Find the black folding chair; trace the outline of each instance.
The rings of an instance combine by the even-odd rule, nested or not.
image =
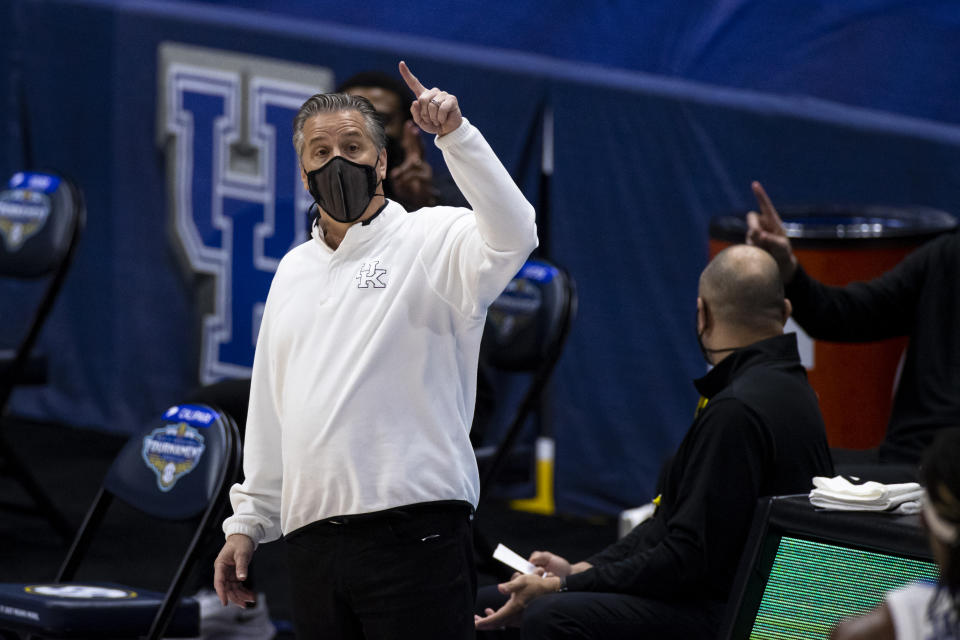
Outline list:
[[[489,308],[481,346],[482,361],[488,366],[503,372],[528,374],[527,387],[509,419],[508,425],[497,443],[475,449],[481,473],[481,499],[488,493],[517,444],[517,440],[530,416],[538,411],[552,373],[560,356],[576,310],[577,300],[573,279],[561,268],[545,260],[531,258],[523,267]]]
[[[481,346],[481,360],[487,368],[510,374],[521,374],[527,385],[513,411],[508,413],[505,429],[495,443],[475,448],[480,474],[480,502],[486,501],[506,466],[525,466],[532,469],[536,463],[534,446],[520,439],[531,416],[540,414],[550,378],[559,359],[576,312],[577,299],[574,281],[563,269],[545,260],[530,259],[489,308]],[[500,568],[487,562],[493,549],[476,526],[475,545],[481,566],[495,571]],[[482,509],[478,509],[478,525],[482,517]],[[539,429],[548,429],[548,425],[540,424]]]
[[[239,476],[241,453],[236,423],[227,414],[205,405],[182,405],[169,408],[159,424],[132,437],[114,460],[55,579],[49,583],[0,583],[0,629],[9,637],[96,638],[133,638],[188,637],[200,635],[200,615],[197,600],[180,597],[184,584],[213,531],[218,529],[228,503],[229,488]],[[132,508],[138,517],[159,527],[173,523],[188,523],[190,539],[182,553],[165,541],[162,549],[150,547],[130,553],[137,540],[121,546],[124,556],[115,559],[115,566],[164,562],[164,558],[176,558],[178,565],[164,592],[151,591],[106,580],[72,582],[96,539],[106,538],[111,520],[104,518],[115,498]],[[105,561],[101,550],[98,566]]]
[[[81,190],[66,177],[48,173],[19,172],[10,179],[7,190],[0,192],[0,279],[8,279],[29,290],[43,289],[33,309],[26,330],[12,337],[4,336],[3,344],[14,345],[9,349],[0,349],[0,419],[6,416],[8,402],[15,386],[43,384],[46,380],[46,361],[33,352],[37,339],[61,289],[85,223],[85,209]],[[31,499],[32,505],[4,501],[0,506],[8,509],[38,514],[44,517],[66,541],[72,537],[74,529],[55,506],[0,430],[0,474],[11,478],[21,486]],[[8,321],[30,296],[3,301],[4,321]]]

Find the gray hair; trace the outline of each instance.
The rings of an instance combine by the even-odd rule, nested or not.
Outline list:
[[[386,145],[386,136],[382,119],[367,99],[363,97],[341,93],[330,93],[328,94],[316,94],[310,97],[300,108],[293,121],[293,144],[299,159],[305,144],[303,128],[308,119],[320,113],[331,113],[343,111],[356,111],[360,113],[364,121],[367,133],[376,146],[378,152]]]

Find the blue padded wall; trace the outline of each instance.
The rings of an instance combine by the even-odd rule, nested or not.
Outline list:
[[[217,280],[186,266],[172,227],[170,143],[158,124],[161,90],[160,45],[172,43],[327,69],[335,83],[364,68],[391,70],[404,58],[424,82],[458,94],[465,114],[482,130],[533,203],[538,205],[543,116],[553,114],[554,153],[548,207],[539,207],[549,256],[569,269],[579,285],[580,312],[555,378],[552,414],[557,456],[557,506],[562,513],[607,513],[648,500],[660,462],[685,433],[697,398],[689,380],[704,371],[694,340],[695,281],[705,262],[709,218],[750,207],[749,181],[760,178],[776,201],[921,204],[960,213],[960,152],[957,9],[952,3],[911,3],[877,0],[837,3],[758,2],[606,2],[589,12],[584,3],[493,2],[460,4],[455,14],[425,15],[413,1],[360,5],[294,0],[277,9],[267,2],[122,2],[118,0],[11,0],[0,7],[0,60],[5,68],[0,99],[0,174],[8,175],[28,162],[74,175],[86,192],[90,222],[74,267],[42,342],[54,365],[51,386],[16,394],[13,410],[28,416],[125,433],[187,393],[201,381],[204,315],[212,312]],[[257,267],[251,254],[280,255],[296,238],[254,236],[265,215],[263,207],[241,202],[226,230],[208,225],[240,295],[254,296],[269,283],[270,265]],[[237,311],[236,326],[255,326],[250,307]],[[209,188],[204,175],[195,166],[196,188]],[[274,147],[286,163],[289,142]]]

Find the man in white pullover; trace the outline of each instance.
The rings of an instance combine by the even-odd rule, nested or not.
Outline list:
[[[287,546],[296,632],[299,638],[401,638],[416,630],[417,637],[450,640],[473,637],[472,609],[477,581],[472,556],[470,519],[478,497],[478,472],[468,433],[473,411],[479,346],[487,309],[537,245],[534,211],[478,131],[461,114],[456,97],[437,88],[425,89],[402,61],[399,71],[416,97],[410,110],[418,127],[435,137],[448,168],[472,208],[434,207],[411,212],[383,197],[382,182],[387,171],[384,129],[366,99],[340,94],[317,94],[303,104],[294,122],[294,139],[304,185],[317,202],[319,213],[311,239],[289,252],[279,264],[265,305],[253,368],[244,457],[245,481],[230,490],[234,513],[222,525],[227,538],[215,564],[215,588],[222,601],[243,606],[255,596],[242,584],[256,544],[284,537]]]

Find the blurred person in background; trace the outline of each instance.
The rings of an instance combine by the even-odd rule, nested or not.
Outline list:
[[[927,449],[920,468],[921,477],[926,490],[923,502],[922,518],[934,557],[940,569],[940,579],[938,583],[918,582],[888,593],[880,606],[863,616],[842,621],[832,632],[831,640],[960,640],[960,428],[950,428],[939,432],[932,445]]]
[[[410,211],[435,205],[469,206],[447,171],[435,171],[425,157],[424,143],[420,130],[411,117],[410,108],[412,101],[409,91],[393,76],[376,70],[360,71],[337,86],[337,92],[366,97],[382,118],[387,139],[386,143],[388,172],[384,180],[384,192],[386,197],[397,201]]]
[[[793,318],[813,339],[843,342],[864,342],[908,335],[909,341],[899,378],[884,441],[878,448],[865,451],[834,449],[835,464],[857,466],[858,472],[851,474],[885,482],[913,481],[916,477],[866,477],[869,473],[864,467],[892,464],[916,465],[939,428],[960,424],[960,253],[960,230],[945,234],[916,249],[891,270],[867,282],[854,282],[842,287],[826,286],[809,276],[796,258],[777,210],[759,182],[752,182],[752,189],[759,206],[759,212],[748,212],[746,243],[766,250],[777,261],[788,297],[793,304]]]

